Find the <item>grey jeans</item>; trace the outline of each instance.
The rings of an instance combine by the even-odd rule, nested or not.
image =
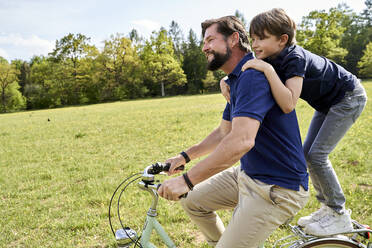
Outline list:
[[[366,93],[362,85],[358,82],[353,91],[346,92],[345,97],[339,103],[332,106],[327,114],[316,111],[312,119],[303,147],[312,183],[317,193],[316,198],[322,203],[328,206],[340,214],[345,210],[345,197],[335,172],[329,159],[329,155],[356,120],[360,115],[366,105],[367,97]]]

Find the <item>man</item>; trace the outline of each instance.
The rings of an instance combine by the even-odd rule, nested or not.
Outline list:
[[[212,70],[221,69],[228,74],[231,98],[224,111],[220,125],[202,141],[176,156],[167,160],[171,165],[169,174],[176,173],[179,166],[193,159],[209,154],[206,158],[197,163],[186,173],[181,176],[166,180],[159,189],[160,196],[170,200],[178,200],[181,195],[188,192],[187,198],[181,200],[181,204],[190,217],[198,226],[210,244],[217,247],[257,247],[280,225],[293,216],[305,205],[308,197],[308,177],[295,110],[285,115],[276,104],[270,92],[269,84],[262,73],[252,69],[242,72],[241,68],[244,63],[253,57],[249,47],[247,34],[243,24],[235,16],[227,16],[217,19],[208,20],[202,23],[202,31],[204,44],[203,49],[208,61],[208,69]],[[234,208],[234,213],[226,229],[215,210]],[[230,167],[240,159],[241,165],[236,167]]]

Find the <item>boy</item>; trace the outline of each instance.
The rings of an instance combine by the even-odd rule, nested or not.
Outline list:
[[[255,16],[251,22],[249,31],[252,39],[252,45],[256,58],[247,62],[241,69],[253,68],[263,72],[268,80],[274,98],[284,113],[290,113],[295,107],[299,97],[308,102],[315,110],[303,147],[313,185],[317,193],[317,198],[323,206],[311,215],[299,219],[298,224],[302,226],[307,233],[319,236],[326,236],[352,230],[350,211],[345,209],[345,197],[328,156],[362,112],[367,100],[365,90],[356,77],[345,69],[326,58],[314,54],[295,44],[295,38],[296,26],[293,20],[281,9],[273,9]],[[229,100],[229,88],[221,79],[221,92]]]

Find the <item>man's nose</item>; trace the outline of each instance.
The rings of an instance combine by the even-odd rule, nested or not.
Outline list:
[[[209,49],[209,46],[205,43],[204,43],[202,48],[202,52],[206,53],[205,52]]]

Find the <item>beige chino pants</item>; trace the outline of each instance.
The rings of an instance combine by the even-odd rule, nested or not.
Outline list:
[[[209,244],[221,248],[256,248],[265,241],[276,228],[292,217],[306,204],[309,194],[301,186],[299,191],[290,190],[274,185],[269,185],[257,180],[251,178],[238,167],[232,167],[218,174],[199,184],[189,193],[187,197],[181,200],[181,204],[191,219],[199,228],[206,238]],[[226,228],[215,211],[223,209],[234,209],[231,220]]]

